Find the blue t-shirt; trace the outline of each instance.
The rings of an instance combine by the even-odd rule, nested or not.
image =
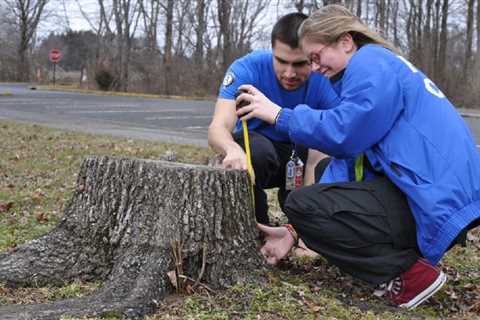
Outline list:
[[[339,99],[328,80],[318,73],[312,73],[306,82],[298,88],[290,91],[283,88],[276,77],[273,66],[273,55],[271,51],[263,50],[258,50],[238,59],[232,63],[227,72],[219,91],[219,97],[227,99],[235,99],[235,94],[239,86],[244,84],[248,84],[252,85],[261,91],[270,100],[283,108],[293,109],[300,104],[305,104],[314,109],[326,109],[334,107],[339,103]],[[248,123],[249,130],[255,131],[275,141],[290,141],[288,134],[275,130],[275,127],[259,119],[250,119]],[[236,133],[242,130],[240,121],[238,121],[235,130]]]

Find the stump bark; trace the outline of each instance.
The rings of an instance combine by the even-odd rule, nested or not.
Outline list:
[[[104,281],[103,286],[88,297],[58,301],[48,304],[26,305],[10,305],[0,307],[0,319],[59,319],[62,315],[77,316],[97,316],[114,313],[124,318],[140,317],[154,311],[158,302],[173,289],[167,277],[167,272],[176,269],[176,264],[181,263],[182,273],[214,288],[222,288],[247,279],[263,263],[256,244],[257,235],[248,184],[248,178],[245,172],[159,161],[152,161],[128,158],[89,157],[82,163],[75,192],[64,213],[64,217],[51,232],[20,247],[16,251],[0,254],[0,280],[10,286],[34,286],[61,285],[75,279]],[[176,262],[172,250],[172,243],[182,254]]]

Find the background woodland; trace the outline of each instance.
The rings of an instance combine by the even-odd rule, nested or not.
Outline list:
[[[106,90],[190,96],[215,96],[225,70],[234,59],[256,48],[268,48],[271,28],[278,17],[288,12],[299,11],[308,14],[320,7],[332,3],[342,3],[399,47],[410,61],[430,77],[458,107],[479,108],[480,90],[480,0],[325,0],[321,1],[247,0],[0,0],[0,81],[12,81],[48,83],[52,80],[52,66],[47,53],[53,48],[60,48],[63,57],[57,67],[58,76],[65,83]],[[86,22],[85,30],[77,31],[70,28],[69,13],[72,9],[78,11]],[[43,32],[52,24],[56,32]]]

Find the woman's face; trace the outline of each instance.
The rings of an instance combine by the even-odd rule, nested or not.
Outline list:
[[[349,61],[352,55],[356,52],[357,48],[349,33],[343,35],[335,42],[330,44],[326,44],[312,41],[307,38],[302,39],[301,45],[303,50],[308,58],[311,65],[312,71],[322,73],[325,77],[330,78],[345,68]]]

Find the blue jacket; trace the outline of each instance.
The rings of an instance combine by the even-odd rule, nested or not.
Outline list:
[[[422,253],[433,265],[438,262],[461,230],[474,220],[480,218],[480,157],[468,126],[439,89],[421,72],[405,59],[378,45],[366,45],[357,51],[350,60],[341,79],[335,86],[342,102],[335,108],[327,110],[313,110],[306,105],[299,106],[293,110],[283,110],[277,123],[277,130],[288,132],[292,141],[318,149],[337,158],[328,167],[320,182],[352,181],[348,173],[350,160],[363,152],[371,163],[374,169],[387,175],[406,195],[417,225],[417,242]]]
[[[312,73],[306,82],[301,86],[294,90],[287,90],[282,87],[277,79],[274,71],[272,51],[262,50],[258,50],[253,52],[234,61],[227,71],[223,82],[219,90],[219,97],[233,100],[235,93],[240,85],[245,84],[251,84],[265,94],[270,100],[284,108],[293,108],[300,104],[306,104],[315,109],[324,109],[335,106],[339,103],[339,99],[330,82],[323,75],[316,73]],[[249,130],[255,131],[276,141],[289,141],[288,134],[275,130],[275,127],[259,119],[250,119],[248,123]],[[242,131],[242,127],[239,120],[234,132]]]

